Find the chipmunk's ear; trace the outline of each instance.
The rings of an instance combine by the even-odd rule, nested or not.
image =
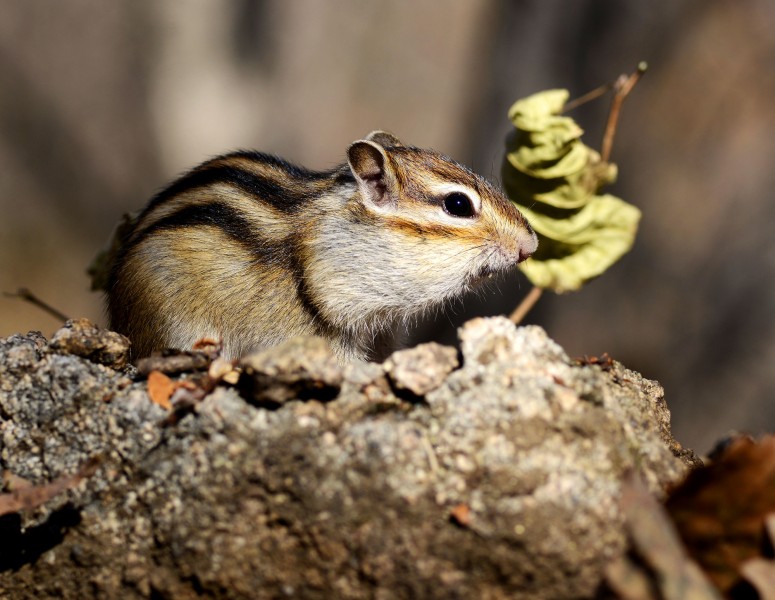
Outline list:
[[[360,188],[361,194],[365,201],[381,209],[393,208],[397,205],[398,197],[397,192],[398,186],[394,168],[385,150],[379,143],[369,140],[360,140],[353,143],[348,150],[348,160],[350,168]]]
[[[384,147],[399,146],[405,146],[398,138],[387,132],[379,130],[375,130],[368,134],[364,140],[373,141]]]

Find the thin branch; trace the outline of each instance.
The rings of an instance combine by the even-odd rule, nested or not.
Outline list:
[[[641,62],[638,66],[635,72],[629,75],[621,75],[614,84],[614,94],[601,146],[601,158],[606,163],[610,158],[614,139],[622,106],[624,101],[647,69],[647,62]]]
[[[39,299],[28,288],[20,288],[14,293],[4,292],[4,296],[12,298],[18,298],[30,303],[46,312],[55,318],[64,322],[70,319],[69,317],[53,307]]]
[[[22,484],[8,492],[0,494],[0,516],[21,511],[30,511],[40,506],[61,493],[78,485],[82,480],[90,477],[95,473],[101,462],[101,456],[95,456],[86,461],[74,475],[63,475],[51,482],[39,485]]]
[[[566,103],[563,107],[562,112],[565,113],[577,108],[582,105],[598,98],[605,94],[614,88],[614,83],[606,83],[580,96]]]
[[[516,309],[512,313],[509,318],[514,324],[519,324],[539,299],[543,292],[543,288],[534,286],[528,294],[523,299]]]

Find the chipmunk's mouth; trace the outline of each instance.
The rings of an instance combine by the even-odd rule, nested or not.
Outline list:
[[[488,254],[484,263],[476,269],[469,275],[467,283],[472,286],[480,283],[502,273],[513,269],[519,264],[531,257],[536,249],[537,239],[533,233],[530,243],[517,248],[512,251],[500,248],[495,251]]]
[[[490,278],[500,271],[500,270],[494,268],[488,265],[483,265],[479,270],[477,274],[477,278],[482,279],[486,278]]]
[[[468,282],[469,285],[475,285],[481,283],[486,280],[491,278],[500,272],[501,272],[501,269],[497,269],[489,265],[484,265],[469,275]]]

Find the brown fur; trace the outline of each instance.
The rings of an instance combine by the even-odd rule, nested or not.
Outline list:
[[[481,273],[505,269],[535,250],[535,237],[520,212],[486,181],[440,153],[404,146],[388,133],[376,132],[351,146],[351,163],[327,172],[308,171],[267,155],[245,152],[218,157],[196,168],[151,200],[124,244],[112,271],[108,300],[111,327],[131,337],[136,357],[165,346],[186,347],[201,337],[221,337],[226,355],[235,357],[297,335],[317,334],[327,338],[341,358],[380,358],[392,348],[397,324],[464,291]],[[450,216],[444,209],[444,196],[454,190],[466,194],[479,209],[472,218]]]

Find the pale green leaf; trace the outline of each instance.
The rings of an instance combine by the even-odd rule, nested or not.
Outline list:
[[[507,194],[519,207],[539,236],[539,249],[533,257],[519,266],[536,286],[560,292],[576,290],[589,280],[601,274],[632,247],[640,216],[640,210],[611,195],[598,195],[600,188],[616,180],[616,166],[602,161],[599,154],[581,142],[582,129],[569,117],[560,114],[569,97],[567,90],[548,90],[518,101],[510,108],[509,117],[516,128],[508,138],[502,176],[504,188]]]
[[[570,117],[559,116],[569,97],[569,91],[562,89],[555,89],[540,92],[519,100],[513,104],[508,113],[508,117],[514,124],[516,128],[522,131],[543,131],[547,129],[548,123],[567,122],[569,128],[578,127]]]
[[[535,256],[519,266],[535,286],[548,288],[560,293],[579,289],[585,282],[602,274],[631,248],[641,215],[637,208],[611,195],[595,196],[583,209],[571,216],[561,219],[553,219],[526,208],[520,208],[539,236],[539,250]]]

